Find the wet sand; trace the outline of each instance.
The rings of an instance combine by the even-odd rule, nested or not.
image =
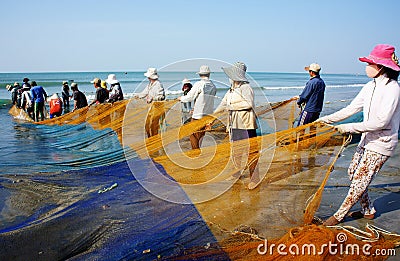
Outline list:
[[[381,170],[369,186],[369,194],[377,212],[374,220],[358,219],[354,219],[346,217],[344,222],[339,225],[351,226],[365,231],[365,226],[368,223],[394,233],[400,234],[400,146],[397,146],[395,153],[384,165]],[[316,214],[319,217],[325,219],[334,214],[340,206],[347,194],[350,182],[347,173],[347,169],[349,165],[357,144],[352,144],[345,149],[335,165],[335,169],[331,174],[328,182],[325,188],[321,204],[319,209]],[[358,202],[351,211],[362,210]],[[398,260],[395,256],[388,260]],[[396,249],[398,255],[400,249]]]

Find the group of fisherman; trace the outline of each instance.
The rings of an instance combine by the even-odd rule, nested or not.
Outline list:
[[[361,111],[365,112],[363,122],[335,125],[336,130],[342,134],[351,133],[362,133],[361,140],[354,155],[348,171],[351,182],[349,192],[338,211],[323,223],[328,226],[336,225],[343,221],[345,217],[373,219],[376,212],[368,195],[368,186],[384,164],[393,153],[398,141],[398,134],[400,122],[400,88],[398,82],[398,78],[400,70],[399,61],[395,54],[393,45],[379,44],[372,51],[369,56],[359,58],[360,62],[367,62],[366,73],[372,80],[364,86],[360,92],[348,106],[337,112],[320,118],[323,104],[325,89],[325,84],[319,75],[321,68],[316,62],[311,64],[304,69],[309,72],[310,78],[302,92],[297,98],[297,103],[302,109],[298,125],[308,124],[315,121],[327,124],[339,122]],[[254,92],[246,76],[247,66],[240,61],[231,66],[222,68],[230,81],[230,88],[224,96],[218,107],[214,111],[214,102],[216,94],[216,88],[210,77],[211,72],[209,66],[203,64],[198,72],[200,79],[193,86],[187,78],[182,81],[184,94],[178,98],[183,105],[185,111],[190,111],[190,118],[186,121],[196,121],[207,115],[220,112],[224,110],[228,112],[227,128],[231,141],[250,139],[257,136],[257,116],[254,110]],[[54,116],[62,115],[60,111],[55,112],[51,110],[57,103],[59,108],[63,103],[65,108],[69,108],[69,98],[74,100],[74,110],[87,106],[107,102],[114,102],[123,99],[122,89],[114,74],[110,74],[105,82],[96,77],[92,82],[96,88],[95,98],[89,105],[84,94],[79,91],[76,83],[71,84],[73,95],[69,95],[67,82],[63,82],[63,101],[54,94],[51,98],[59,99],[53,105],[50,101],[50,114]],[[42,86],[37,86],[35,80],[29,83],[29,79],[24,78],[22,86],[17,83],[7,86],[12,95],[12,103],[27,111],[36,121],[44,119],[44,105],[47,95]],[[165,91],[161,82],[156,68],[148,68],[144,76],[148,78],[149,82],[142,92],[135,94],[134,98],[143,99],[148,103],[162,101],[166,99]],[[257,161],[253,161],[248,167],[250,172],[250,181],[247,189],[255,189],[262,180],[258,172]],[[147,137],[158,135],[159,125],[162,115],[157,114],[146,127]],[[206,130],[206,126],[190,135],[190,141],[193,149],[199,149]],[[358,200],[361,204],[361,211],[348,212]],[[107,88],[107,83],[111,85],[110,91]],[[240,176],[232,177],[238,180]]]

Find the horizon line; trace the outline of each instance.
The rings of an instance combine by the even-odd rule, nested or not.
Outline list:
[[[92,70],[84,71],[71,71],[67,70],[69,71],[38,71],[10,72],[12,71],[6,72],[0,72],[0,74],[17,74],[50,73],[126,73],[142,73],[146,72],[146,70],[140,71],[142,70],[108,70],[110,71],[101,70],[97,71],[97,70],[90,71]],[[250,71],[246,73],[252,74],[250,73],[271,73],[292,74],[307,74],[307,72],[305,71],[290,72],[274,71]],[[365,74],[359,73],[343,73],[338,72],[334,73],[327,72],[329,73],[321,73],[321,76],[325,74],[325,75],[340,74],[355,75],[359,76]],[[165,72],[172,73],[183,73],[191,72],[196,73],[196,72],[192,70],[184,71],[185,70],[179,71],[171,71],[167,70],[163,71],[162,70],[157,72],[162,73],[167,73]],[[216,73],[225,73],[222,71],[220,72],[211,72],[211,74]]]

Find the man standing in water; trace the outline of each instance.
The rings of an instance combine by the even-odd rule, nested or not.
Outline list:
[[[39,120],[39,115],[40,113],[41,121],[43,121],[45,117],[45,101],[47,98],[47,94],[42,86],[37,86],[37,82],[33,81],[31,83],[32,88],[31,91],[31,95],[34,105],[34,111],[35,121],[38,122]]]
[[[63,81],[62,84],[62,102],[64,106],[64,110],[65,112],[69,112],[69,100],[71,96],[70,96],[69,92],[70,88],[69,89],[68,83],[67,81]]]
[[[309,72],[310,78],[305,87],[300,95],[297,103],[301,109],[305,104],[305,106],[300,115],[298,126],[304,125],[313,122],[318,119],[323,106],[324,95],[325,89],[325,85],[324,81],[320,77],[320,72],[321,68],[317,63],[313,63],[308,66],[304,69]]]
[[[88,105],[86,96],[82,92],[78,90],[78,84],[76,83],[72,83],[71,85],[71,89],[73,92],[74,107],[72,111],[73,112],[78,109],[85,107]]]

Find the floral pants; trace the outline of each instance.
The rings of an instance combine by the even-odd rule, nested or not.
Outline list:
[[[350,188],[346,197],[338,211],[333,215],[338,221],[342,220],[353,206],[359,201],[361,205],[363,214],[373,214],[376,212],[368,194],[368,187],[375,176],[389,157],[360,147],[357,147],[356,151],[349,166],[348,171],[349,178],[351,182]]]

